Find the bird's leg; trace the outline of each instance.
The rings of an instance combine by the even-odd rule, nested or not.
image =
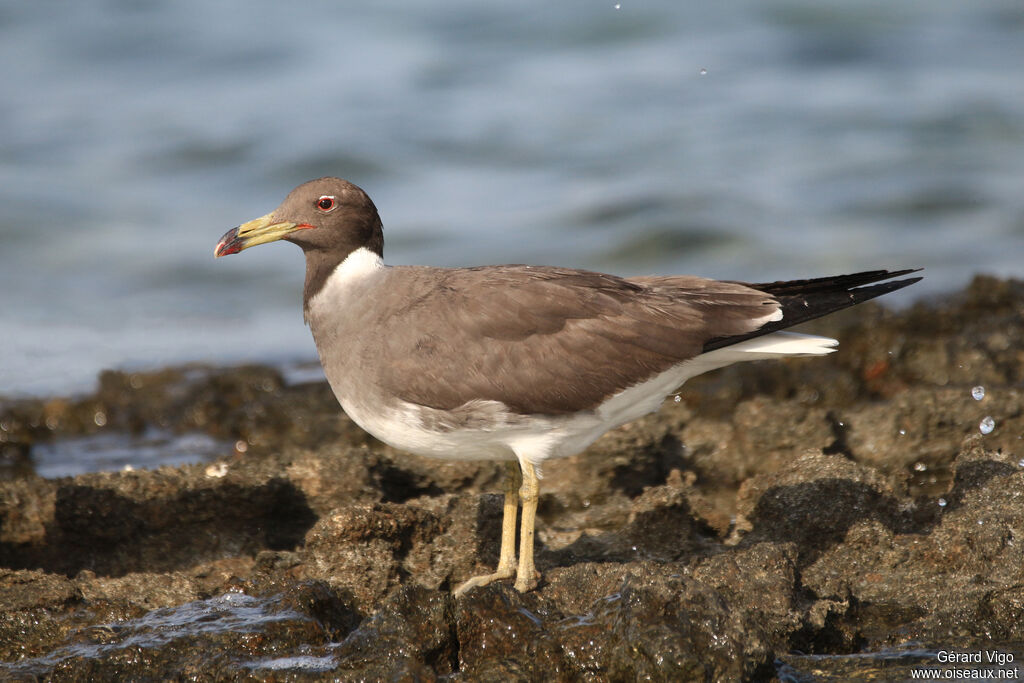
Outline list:
[[[534,564],[534,535],[539,486],[534,465],[523,459],[520,463],[522,471],[522,485],[519,491],[519,497],[522,502],[522,515],[520,531],[520,544],[519,561],[514,586],[517,591],[525,592],[537,586],[539,577]]]
[[[517,461],[507,462],[501,544],[499,564],[495,573],[498,578],[509,578],[513,575],[516,561],[515,542],[517,521],[518,491],[522,481],[522,477]]]
[[[454,591],[455,595],[460,595],[472,588],[486,585],[496,580],[511,578],[515,573],[515,541],[519,490],[522,480],[519,465],[516,461],[507,462],[500,557],[496,571],[491,574],[472,577],[462,584]]]

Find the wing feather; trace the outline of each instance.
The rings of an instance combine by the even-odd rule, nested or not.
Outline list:
[[[381,318],[380,354],[384,357],[378,380],[384,390],[408,402],[440,409],[451,409],[475,399],[500,401],[520,413],[557,415],[591,409],[618,392],[701,353],[708,339],[747,334],[757,329],[780,306],[774,297],[744,285],[689,277],[634,278],[630,280],[588,271],[524,266],[497,266],[436,271],[418,283],[416,302]]]

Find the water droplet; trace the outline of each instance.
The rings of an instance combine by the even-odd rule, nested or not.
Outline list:
[[[228,465],[222,462],[221,463],[211,464],[205,468],[205,475],[209,478],[223,478],[228,472]]]
[[[133,472],[135,468],[129,463],[128,463],[123,466],[122,471],[125,472]]]
[[[612,7],[616,10],[622,9],[621,8],[621,3],[617,3]]]
[[[916,462],[913,467],[915,471],[922,472],[927,470],[927,466],[925,463],[921,462]]]
[[[1018,467],[1024,468],[1024,458],[1023,458],[1017,462]]]
[[[845,423],[843,421],[839,421],[838,424],[839,427],[845,427]]]
[[[699,75],[704,76],[708,73],[706,68],[701,68],[699,72]]]
[[[899,430],[899,435],[903,436],[904,435],[906,434],[906,430],[902,429]]]
[[[948,504],[945,498],[939,498],[937,502],[940,507],[944,507]]]
[[[96,426],[103,427],[107,422],[107,417],[103,411],[97,411],[94,415],[94,422]]]
[[[679,395],[675,395],[674,400],[674,402],[678,403],[681,402],[681,396]]]
[[[979,519],[977,522],[977,523],[979,526],[984,525],[984,521]]]
[[[971,393],[972,397],[976,400],[981,401],[985,396],[985,388],[979,385],[972,388]]]
[[[995,423],[994,419],[990,416],[985,416],[981,421],[979,425],[979,429],[982,434],[988,434],[992,432],[995,427]]]

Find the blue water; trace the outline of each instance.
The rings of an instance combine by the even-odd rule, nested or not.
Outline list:
[[[389,262],[447,265],[529,261],[629,273],[687,273],[754,281],[883,267],[924,266],[926,282],[894,297],[895,304],[961,287],[975,271],[1021,276],[1024,247],[1024,7],[1020,0],[905,2],[810,0],[710,3],[603,1],[491,3],[470,2],[280,3],[44,2],[3,4],[0,16],[0,395],[87,391],[102,367],[147,368],[184,361],[297,363],[315,356],[300,310],[303,257],[293,245],[275,244],[214,262],[211,250],[224,230],[272,209],[295,184],[326,173],[347,177],[368,190],[383,214]]]
[[[232,452],[232,444],[222,442],[202,433],[175,434],[161,430],[151,429],[141,434],[125,434],[121,432],[104,432],[82,437],[62,439],[34,444],[31,455],[33,470],[39,476],[49,478],[75,476],[90,472],[136,469],[153,469],[164,465],[174,466],[211,461]]]

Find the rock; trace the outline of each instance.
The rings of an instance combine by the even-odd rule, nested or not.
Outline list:
[[[875,520],[890,529],[899,528],[901,520],[899,501],[882,476],[875,471],[839,456],[812,452],[799,457],[777,472],[758,476],[745,481],[738,494],[738,526],[752,529],[746,543],[766,539],[778,542],[794,542],[799,549],[802,565],[841,541],[852,526],[866,520]]]

